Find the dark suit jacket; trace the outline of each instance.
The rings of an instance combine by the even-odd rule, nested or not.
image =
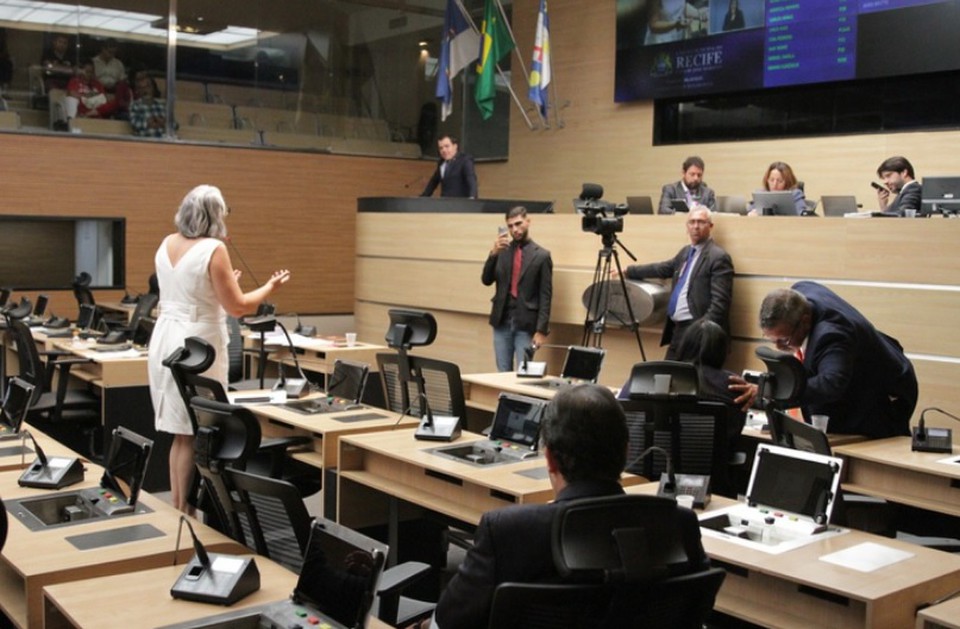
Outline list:
[[[469,551],[458,572],[445,589],[436,608],[436,619],[440,629],[486,629],[494,591],[501,582],[553,582],[559,580],[552,556],[552,521],[557,508],[557,503],[538,505],[521,505],[489,512],[483,515],[477,529],[473,548]],[[691,510],[679,509],[678,513],[684,523],[684,544],[691,569],[700,569],[708,564],[701,542],[695,514]],[[556,502],[623,493],[618,484],[605,482],[581,482],[571,484],[558,493]]]
[[[658,210],[658,214],[674,214],[675,210],[671,206],[671,201],[676,200],[681,200],[686,201],[686,194],[681,181],[675,183],[662,186],[662,193]],[[712,211],[716,210],[715,192],[711,188],[701,181],[699,196],[694,197],[700,204],[706,206]]]
[[[829,289],[815,282],[797,282],[792,288],[805,295],[812,306],[812,325],[804,355],[804,367],[807,373],[806,390],[800,402],[805,416],[824,413],[830,417],[830,432],[858,434],[879,438],[909,434],[909,420],[917,402],[918,386],[913,367],[896,340],[878,331],[862,314]]]
[[[552,259],[549,251],[529,239],[524,248],[518,288],[518,295],[515,313],[515,321],[520,329],[529,332],[549,333],[549,324],[552,296]],[[492,326],[497,327],[504,324],[507,310],[515,243],[495,256],[488,256],[483,268],[482,281],[485,286],[496,284],[489,321]]]
[[[732,295],[734,268],[730,257],[711,237],[706,243],[687,279],[689,286],[687,292],[688,306],[694,320],[705,317],[721,325],[725,331],[729,331],[729,312]],[[649,278],[672,278],[675,287],[692,244],[681,249],[673,259],[651,264],[628,266],[625,272],[627,278],[638,280]],[[675,323],[668,317],[661,342],[662,346],[668,344],[672,338]]]
[[[890,202],[885,210],[889,212],[897,212],[902,214],[904,209],[913,209],[918,211],[921,209],[922,195],[922,187],[919,181],[914,180],[905,185],[901,190]]]
[[[475,198],[479,195],[473,157],[464,153],[458,152],[445,168],[444,175],[441,179],[440,169],[443,159],[439,160],[435,171],[422,193],[421,196],[431,196],[439,184],[441,188],[441,197],[452,197]]]

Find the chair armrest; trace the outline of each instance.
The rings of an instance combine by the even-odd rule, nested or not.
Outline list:
[[[378,593],[380,597],[395,595],[405,588],[426,575],[431,569],[430,565],[422,562],[408,561],[383,571],[379,582]]]

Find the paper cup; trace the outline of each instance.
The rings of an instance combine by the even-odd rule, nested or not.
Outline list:
[[[811,415],[811,422],[812,426],[823,433],[827,433],[829,418],[829,416],[825,415]]]
[[[347,347],[352,347],[356,344],[357,336],[356,332],[349,332],[345,334],[346,343]]]

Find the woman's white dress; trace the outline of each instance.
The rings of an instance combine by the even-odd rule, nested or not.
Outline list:
[[[160,290],[159,315],[149,344],[148,367],[151,397],[155,414],[155,428],[159,431],[177,434],[193,434],[193,428],[178,389],[169,369],[162,365],[162,361],[182,345],[187,337],[199,336],[211,343],[217,352],[216,360],[205,375],[222,382],[226,388],[229,358],[227,348],[229,338],[225,312],[216,297],[209,272],[212,255],[223,243],[215,238],[202,238],[184,254],[175,266],[170,262],[166,238],[155,254],[155,264]]]

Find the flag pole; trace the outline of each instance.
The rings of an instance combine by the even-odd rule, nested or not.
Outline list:
[[[530,80],[528,72],[523,61],[520,49],[513,32],[512,27],[508,19],[503,6],[500,0],[495,0],[500,13],[503,19],[504,23],[514,45],[514,52],[516,52],[518,60],[521,66],[525,82],[525,85],[529,86]],[[524,117],[528,120],[528,125],[532,131],[537,128],[530,124],[524,109],[511,88],[511,92],[518,107],[524,113]],[[544,118],[538,107],[537,108],[538,117],[545,127],[549,129],[549,123]]]
[[[526,124],[530,130],[536,130],[537,126],[532,122],[523,108],[511,84],[500,67],[499,62],[495,66],[498,73],[505,83],[514,103],[516,104],[522,115]],[[476,25],[470,14],[465,9],[461,0],[454,0],[460,9],[473,31],[480,34],[480,30]],[[502,6],[497,3],[503,16],[503,11]],[[509,32],[509,24],[504,17],[507,26]],[[513,39],[514,47],[516,49],[516,43]],[[511,39],[513,37],[512,31],[510,32]],[[464,80],[466,86],[466,77]]]

